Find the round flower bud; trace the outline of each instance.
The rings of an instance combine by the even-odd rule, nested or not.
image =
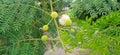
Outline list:
[[[63,14],[60,18],[59,21],[60,25],[64,26],[68,26],[72,24],[72,22],[70,18],[67,14]]]
[[[74,29],[70,29],[70,31],[74,33],[76,31]]]
[[[65,20],[65,26],[70,26],[72,23],[73,22],[69,19],[67,20]]]
[[[43,35],[41,38],[42,41],[46,41],[49,40],[48,36],[47,35]]]
[[[47,31],[48,29],[48,25],[44,25],[42,28],[43,31]]]
[[[54,12],[51,13],[51,17],[54,19],[58,17],[58,13],[54,11]]]
[[[55,51],[52,49],[49,50],[51,54],[52,53]]]

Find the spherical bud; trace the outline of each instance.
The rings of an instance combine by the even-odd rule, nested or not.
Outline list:
[[[55,51],[52,49],[49,50],[51,54],[52,53]]]
[[[74,33],[76,31],[74,29],[70,29],[70,31]]]
[[[65,20],[65,26],[70,26],[72,23],[73,22],[69,19],[67,20]]]
[[[49,27],[47,26],[49,25],[44,25],[42,28],[43,31],[47,31]]]
[[[69,26],[73,23],[72,22],[70,18],[67,14],[63,14],[60,18],[59,21],[60,25],[65,26]]]
[[[51,17],[54,19],[58,17],[58,13],[54,11],[54,12],[51,13]]]
[[[43,35],[41,38],[42,41],[46,41],[49,40],[48,36],[47,35]]]

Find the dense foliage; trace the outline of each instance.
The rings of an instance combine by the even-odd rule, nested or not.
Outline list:
[[[62,34],[64,37],[63,39],[65,44],[75,47],[78,46],[82,48],[91,49],[90,54],[91,55],[98,55],[96,54],[105,55],[119,55],[120,53],[119,54],[120,50],[119,52],[120,46],[119,48],[120,44],[120,40],[119,42],[120,38],[119,39],[120,35],[120,19],[119,21],[120,15],[120,11],[116,11],[118,12],[114,12],[106,16],[103,16],[96,21],[97,22],[92,22],[93,23],[91,26],[90,22],[91,23],[91,19],[93,18],[87,18],[86,16],[86,21],[83,21],[77,20],[77,22],[75,18],[74,22],[75,20],[79,25],[78,24],[79,28],[75,30],[77,31],[74,33],[68,33],[71,31],[67,32],[67,31],[62,33]]]
[[[44,48],[45,46],[41,40],[40,41],[32,40],[30,41],[26,39],[40,38],[42,34],[43,36],[43,31],[40,30],[40,29],[43,25],[48,23],[51,18],[49,12],[50,14],[50,4],[49,2],[51,1],[43,0],[40,1],[36,0],[37,1],[33,0],[0,0],[0,55],[3,54],[16,55],[20,54],[21,55],[43,55],[44,51]],[[53,4],[57,5],[57,6],[53,7],[57,9],[55,10],[58,11],[62,10],[62,8],[66,6],[64,5],[69,3],[65,2],[61,0],[60,1],[54,1]],[[56,30],[54,29],[50,29],[53,30],[49,32],[53,32]],[[54,27],[52,23],[51,22],[51,27]],[[61,4],[62,5],[58,5],[58,3],[60,2]],[[41,2],[41,4],[38,3]],[[56,35],[55,33],[54,35]]]
[[[85,19],[86,16],[93,17],[95,21],[95,19],[101,17],[102,15],[106,15],[117,10],[120,10],[120,1],[118,0],[75,0],[77,1],[70,6],[72,6],[74,15],[81,19]]]

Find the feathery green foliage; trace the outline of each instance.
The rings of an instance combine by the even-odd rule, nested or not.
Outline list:
[[[40,37],[43,35],[43,31],[39,29],[45,24],[47,24],[51,18],[50,15],[50,4],[49,2],[51,1],[43,0],[39,0],[41,1],[35,0],[0,0],[0,55],[3,54],[8,55],[6,54],[13,55],[43,55],[43,54],[45,50],[45,46],[41,40],[40,41]],[[61,0],[58,1],[54,1],[53,4],[55,9],[56,7],[56,11],[61,11],[63,7],[67,6],[64,4],[68,4]],[[57,35],[53,32],[56,30],[53,28],[50,30],[48,30],[52,33],[54,33],[53,35]],[[50,27],[55,27],[52,25],[54,25],[52,22]],[[57,2],[61,2],[61,5],[57,5],[60,4]],[[38,4],[38,2],[41,2],[41,4]]]
[[[110,13],[115,11],[120,10],[120,4],[119,0],[76,0],[76,2],[75,2],[70,6],[72,6],[74,15],[78,17],[76,18],[85,19],[86,16],[93,17],[93,20],[95,20],[103,15],[106,15]]]
[[[90,53],[87,55],[98,55],[96,54],[103,55],[119,55],[120,53],[119,54],[120,50],[119,52],[120,46],[119,48],[120,44],[120,40],[119,42],[120,38],[119,39],[120,35],[120,19],[119,21],[120,17],[120,11],[116,11],[118,12],[113,12],[107,15],[108,16],[103,16],[96,21],[97,22],[92,22],[92,26],[91,23],[91,19],[93,18],[87,18],[86,21],[76,20],[75,18],[75,22],[77,22],[79,27],[77,28],[75,33],[70,33],[70,31],[67,31],[62,33],[64,44],[67,44],[68,46],[72,46],[73,48],[77,46],[81,48],[90,49]]]

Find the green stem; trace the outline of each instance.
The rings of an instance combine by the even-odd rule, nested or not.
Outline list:
[[[61,43],[64,50],[65,50],[65,47],[63,42],[61,38],[59,30],[58,25],[55,19],[54,18],[54,22],[57,30],[58,37]]]
[[[52,2],[52,0],[50,0],[50,3],[51,11],[53,11]]]
[[[64,51],[65,51],[65,47],[60,35],[60,32],[58,26],[56,19],[54,19],[54,21],[56,28],[58,36],[59,39]],[[50,5],[52,13],[53,12],[52,1],[53,0],[50,0]]]
[[[52,21],[54,19],[51,19],[48,23],[47,25],[49,25]]]

